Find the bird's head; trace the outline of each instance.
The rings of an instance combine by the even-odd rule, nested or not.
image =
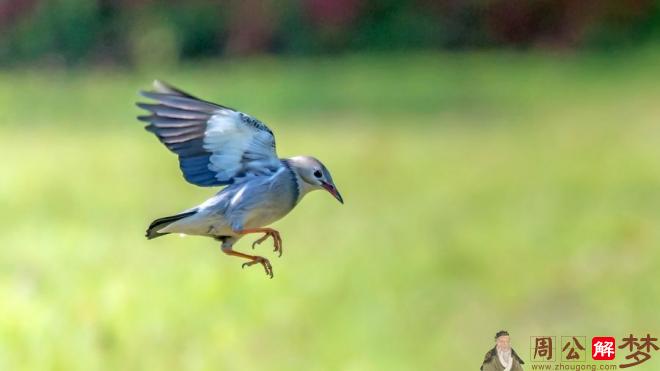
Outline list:
[[[288,159],[288,162],[293,170],[303,181],[303,194],[314,190],[325,189],[341,203],[343,204],[343,199],[333,181],[329,171],[318,159],[310,156],[297,156]]]

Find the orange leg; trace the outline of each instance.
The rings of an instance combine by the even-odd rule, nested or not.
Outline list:
[[[230,248],[222,248],[223,252],[228,255],[231,255],[251,260],[249,262],[243,263],[242,267],[250,266],[258,263],[263,265],[267,275],[272,279],[273,277],[273,271],[270,262],[266,259],[260,256],[256,256],[242,253],[235,251]]]
[[[272,237],[274,242],[274,249],[273,251],[278,253],[281,258],[282,254],[282,240],[280,236],[279,232],[271,228],[253,228],[251,229],[245,229],[238,233],[242,234],[257,233],[264,233],[264,236],[253,242],[252,247],[254,249],[256,244],[260,244],[265,241],[268,237]]]

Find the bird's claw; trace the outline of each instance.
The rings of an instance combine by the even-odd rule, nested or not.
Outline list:
[[[274,242],[274,249],[273,251],[278,253],[278,256],[281,257],[283,252],[282,245],[282,240],[278,231],[272,230],[274,231],[271,231],[265,232],[263,236],[257,240],[253,242],[252,246],[253,250],[257,244],[258,245],[265,241],[268,237],[272,237]]]
[[[255,256],[254,259],[248,262],[242,264],[242,268],[248,267],[258,263],[261,264],[264,268],[267,275],[272,279],[273,277],[273,270],[272,266],[269,261],[265,258],[259,256]]]

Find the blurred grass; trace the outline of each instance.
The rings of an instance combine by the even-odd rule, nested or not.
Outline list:
[[[629,56],[484,54],[347,56],[339,59],[263,59],[201,64],[148,73],[116,70],[56,71],[18,70],[0,72],[0,140],[5,157],[0,185],[0,369],[48,370],[205,370],[216,369],[335,370],[477,369],[495,331],[506,327],[513,335],[513,346],[528,361],[530,335],[626,335],[630,332],[658,334],[660,243],[660,124],[659,58],[654,53]],[[193,187],[182,181],[174,158],[134,120],[137,88],[146,88],[153,78],[163,78],[202,97],[244,110],[266,121],[276,133],[279,155],[312,154],[326,162],[347,202],[342,206],[322,192],[309,195],[295,212],[276,224],[284,239],[284,258],[273,257],[268,247],[257,248],[274,262],[275,280],[268,280],[259,268],[240,270],[240,260],[224,256],[212,239],[170,236],[150,242],[143,238],[144,227],[153,219],[197,204],[215,191]],[[640,371],[658,365],[653,358]],[[236,249],[250,250],[245,240]]]

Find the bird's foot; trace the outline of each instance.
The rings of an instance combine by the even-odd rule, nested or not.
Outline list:
[[[242,268],[251,266],[258,263],[262,265],[264,268],[267,275],[272,279],[273,277],[273,271],[272,267],[270,263],[266,258],[259,256],[254,256],[251,261],[242,264]]]
[[[254,249],[256,245],[260,244],[270,237],[272,237],[274,242],[274,252],[277,252],[279,257],[281,257],[283,252],[282,245],[282,240],[278,231],[272,229],[268,229],[270,230],[265,231],[263,236],[257,240],[253,242],[252,247]]]

